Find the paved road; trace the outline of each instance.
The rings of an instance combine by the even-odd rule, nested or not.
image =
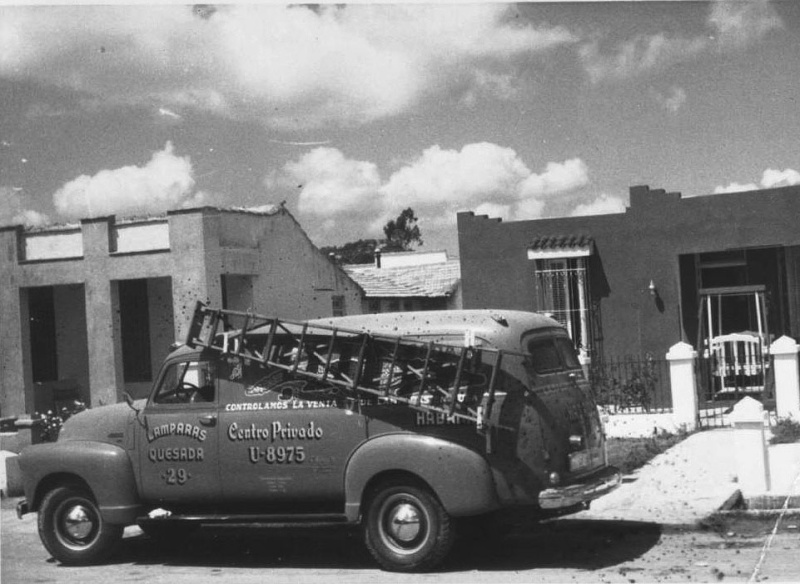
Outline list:
[[[213,582],[242,584],[270,582],[378,582],[624,582],[692,582],[747,581],[758,564],[774,520],[744,521],[723,525],[720,531],[665,531],[654,523],[567,519],[544,525],[534,532],[516,533],[492,549],[477,550],[464,543],[438,573],[417,575],[390,574],[376,569],[357,535],[340,530],[317,533],[246,529],[202,529],[185,542],[165,547],[130,527],[119,551],[108,565],[78,568],[61,567],[46,552],[37,538],[35,514],[18,521],[13,512],[14,499],[2,501],[2,549],[0,574],[3,584],[20,584],[49,582],[85,584],[115,582],[136,582],[182,584]],[[785,518],[767,553],[758,577],[773,582],[800,581],[797,518]]]

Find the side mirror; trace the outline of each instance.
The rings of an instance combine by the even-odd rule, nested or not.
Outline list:
[[[124,399],[127,405],[135,412],[137,421],[143,428],[147,428],[146,419],[144,422],[140,417],[140,411],[135,405],[133,397],[126,391],[123,392]]]

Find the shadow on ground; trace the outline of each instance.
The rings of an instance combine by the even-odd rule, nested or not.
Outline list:
[[[199,530],[184,539],[166,543],[141,535],[126,538],[112,562],[126,562],[143,565],[188,565],[215,568],[234,567],[264,567],[354,569],[376,569],[377,565],[367,553],[359,531],[350,529],[323,529],[315,532],[281,529],[231,528],[207,528]],[[485,544],[464,540],[460,540],[440,570],[446,572],[467,570],[490,571],[522,570],[541,568],[565,568],[595,570],[631,561],[644,554],[659,542],[662,530],[657,524],[619,521],[588,520],[551,521],[526,530],[518,530],[506,537]]]

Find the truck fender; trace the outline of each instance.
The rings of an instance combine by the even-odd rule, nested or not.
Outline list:
[[[373,478],[385,473],[400,472],[416,476],[431,488],[449,514],[453,516],[467,516],[488,512],[499,508],[490,466],[484,457],[472,450],[452,442],[429,436],[409,433],[395,433],[376,437],[362,444],[350,457],[345,471],[345,511],[348,521],[357,522],[360,515],[362,500],[366,489]]]
[[[70,441],[35,445],[25,448],[19,456],[19,463],[23,476],[24,491],[31,510],[36,512],[47,490],[76,477],[90,488],[104,520],[111,524],[129,524],[134,522],[140,511],[140,504],[134,474],[128,454],[123,448],[110,444],[92,441]]]

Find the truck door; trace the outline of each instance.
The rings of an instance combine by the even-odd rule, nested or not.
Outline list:
[[[216,362],[196,359],[167,364],[160,376],[156,389],[145,407],[146,428],[139,428],[143,438],[139,441],[141,479],[144,497],[147,501],[159,503],[204,504],[218,500],[220,493],[218,465],[218,394],[216,386]]]
[[[354,401],[343,398],[338,387],[307,377],[293,376],[289,372],[232,356],[227,358],[227,365],[220,368],[219,383],[221,400],[220,413],[220,452],[223,498],[229,503],[256,502],[266,504],[290,501],[313,504],[342,502],[344,497],[344,467],[351,453],[366,437],[366,425]]]

